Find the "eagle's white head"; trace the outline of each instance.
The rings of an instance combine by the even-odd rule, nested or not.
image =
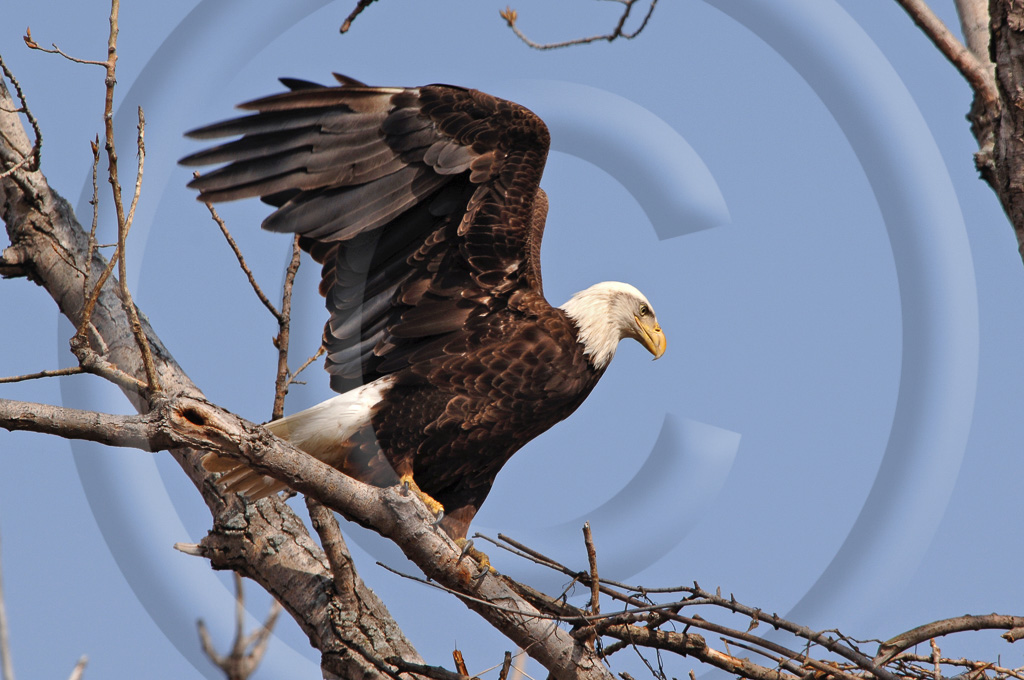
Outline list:
[[[584,345],[586,354],[597,369],[604,369],[611,360],[621,339],[628,337],[634,338],[652,353],[657,360],[666,350],[666,339],[650,303],[644,295],[632,285],[619,282],[601,282],[577,293],[567,302],[560,307],[579,327],[579,341]]]

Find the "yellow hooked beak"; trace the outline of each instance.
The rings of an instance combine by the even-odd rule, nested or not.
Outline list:
[[[634,315],[635,320],[639,331],[639,340],[644,347],[657,359],[663,355],[666,349],[667,342],[666,337],[656,319],[651,315],[642,318],[638,316]]]

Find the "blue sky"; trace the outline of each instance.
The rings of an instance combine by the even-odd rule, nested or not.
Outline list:
[[[668,353],[655,364],[638,345],[624,344],[599,388],[576,415],[526,447],[505,468],[473,528],[492,535],[501,531],[577,565],[585,563],[578,527],[590,519],[605,574],[650,586],[698,582],[821,628],[839,627],[857,637],[885,637],[926,621],[967,612],[1014,613],[1023,588],[1008,566],[1024,556],[1017,520],[1022,473],[1021,296],[1024,275],[1014,238],[993,194],[975,175],[968,124],[969,88],[890,0],[706,0],[660,4],[647,31],[637,40],[542,53],[529,50],[510,34],[493,3],[385,1],[372,5],[344,37],[336,33],[351,3],[189,2],[122,7],[117,118],[122,167],[130,167],[135,106],[146,109],[148,154],[144,190],[129,254],[135,298],[179,362],[210,398],[254,421],[270,417],[274,323],[248,289],[217,229],[184,185],[189,173],[174,161],[197,148],[181,132],[232,115],[234,104],[279,90],[279,75],[329,82],[333,70],[379,85],[461,84],[512,97],[548,119],[554,140],[544,184],[552,202],[543,254],[545,291],[554,304],[600,279],[629,280],[649,296],[669,337]],[[224,648],[229,642],[229,580],[169,548],[175,541],[199,541],[209,521],[204,508],[167,456],[104,450],[33,435],[1,433],[0,438],[0,533],[15,666],[22,677],[61,677],[84,652],[96,677],[219,677],[199,656],[193,621],[204,616]],[[40,2],[5,7],[0,50],[23,84],[44,132],[43,168],[53,186],[82,210],[89,171],[88,141],[101,129],[102,71],[25,49],[21,31],[79,57],[103,57],[108,9],[102,2]],[[348,528],[363,578],[376,589],[430,663],[447,664],[452,647],[463,648],[472,673],[498,662],[509,645],[453,600],[376,568],[376,559],[412,571],[396,550],[358,528]],[[4,286],[1,373],[23,373],[67,364],[66,329],[47,297],[23,280]],[[517,3],[521,28],[538,41],[602,32],[615,22],[615,2]],[[256,228],[267,209],[254,200],[221,210],[266,290],[280,285],[288,240]],[[128,413],[129,406],[114,390],[75,378],[3,387],[2,396]],[[324,317],[312,266],[301,271],[293,365],[314,352]],[[258,677],[318,672],[301,633],[284,624]],[[948,653],[1002,658],[1003,665],[1022,665],[1019,650],[986,633],[943,648]],[[289,397],[289,411],[329,396],[325,375],[313,366]],[[556,589],[562,582],[489,550],[498,568]],[[955,28],[952,2],[935,8]],[[252,612],[261,617],[267,602],[253,593]],[[691,668],[684,659],[669,670],[678,678]]]

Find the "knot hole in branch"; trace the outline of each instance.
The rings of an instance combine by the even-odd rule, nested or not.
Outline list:
[[[204,415],[198,410],[192,407],[185,407],[178,410],[178,415],[193,424],[202,427],[207,425],[207,421]]]

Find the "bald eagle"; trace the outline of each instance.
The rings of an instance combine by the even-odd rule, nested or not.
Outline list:
[[[406,484],[422,496],[452,538],[462,539],[502,467],[517,450],[577,409],[606,370],[621,338],[635,338],[658,359],[667,344],[650,302],[633,285],[603,282],[581,291],[557,308],[543,296],[539,255],[548,202],[539,184],[549,147],[549,133],[543,122],[526,108],[478,91],[443,85],[414,88],[371,87],[337,74],[338,86],[327,87],[295,79],[281,79],[289,91],[240,105],[251,114],[191,131],[192,138],[241,137],[182,159],[185,165],[227,164],[190,182],[204,203],[258,197],[277,209],[262,222],[265,230],[299,234],[301,247],[323,266],[320,287],[329,315],[323,338],[331,387],[341,395],[266,425],[274,434],[353,477],[376,485]],[[281,483],[211,454],[203,463],[230,489],[256,499],[285,488]]]

